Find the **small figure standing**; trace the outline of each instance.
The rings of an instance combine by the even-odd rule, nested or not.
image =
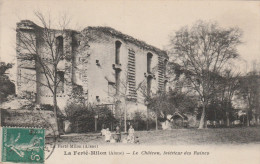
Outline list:
[[[131,123],[129,122],[127,122],[127,130],[126,128],[127,132],[128,133]]]
[[[104,126],[105,125],[102,125],[101,134],[101,136],[105,136],[106,132],[106,130]]]
[[[111,131],[110,133],[109,128],[107,128],[106,131],[105,136],[105,140],[106,142],[110,142],[111,136]]]
[[[128,143],[134,143],[135,142],[134,129],[131,124],[130,127],[128,131],[128,135],[127,139]]]
[[[115,143],[116,141],[112,136],[112,140],[111,138],[110,143]]]
[[[116,128],[116,134],[115,138],[116,142],[120,142],[121,140],[121,134],[120,127],[118,125]]]

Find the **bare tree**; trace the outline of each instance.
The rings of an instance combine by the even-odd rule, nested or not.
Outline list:
[[[247,105],[247,111],[246,109],[247,115],[247,126],[250,126],[250,120],[251,120],[250,116],[251,116],[254,114],[259,115],[259,109],[260,111],[259,104],[259,89],[260,77],[256,71],[253,71],[246,74],[246,75],[240,78],[239,85],[239,90],[238,95],[244,100]]]
[[[144,103],[147,107],[147,112],[146,129],[149,130],[149,117],[151,112],[153,112],[152,114],[156,115],[155,116],[156,130],[158,130],[158,118],[161,113],[161,104],[164,103],[162,97],[166,98],[165,97],[164,91],[158,90],[157,89],[157,88],[152,87],[152,85],[150,86],[148,86],[147,82],[148,78],[152,78],[152,80],[156,80],[156,77],[154,76],[152,77],[147,77],[137,85],[136,92],[141,94],[140,95],[143,97],[143,100],[137,100],[141,103]],[[152,68],[151,73],[153,75],[158,71],[159,67],[157,66],[156,66]],[[156,98],[156,100],[159,99],[161,100],[157,101],[152,101],[155,100],[155,96]],[[154,90],[155,92],[157,90],[157,91],[155,94]]]
[[[149,105],[151,101],[151,99],[154,94],[155,93],[147,93],[149,92],[147,86],[146,82],[147,80],[148,79],[144,79],[141,83],[139,83],[136,89],[136,91],[140,93],[143,97],[144,98],[143,102],[140,103],[144,103],[147,107],[146,120],[146,130],[149,130],[149,121],[150,109]]]
[[[34,24],[33,30],[29,29],[32,27],[22,28],[17,28],[17,58],[24,61],[28,60],[28,59],[35,62],[35,66],[36,72],[41,74],[44,77],[41,79],[36,78],[30,79],[33,77],[27,76],[22,78],[28,78],[28,80],[35,80],[36,83],[42,86],[45,86],[51,92],[53,99],[53,107],[54,115],[58,129],[59,127],[58,119],[57,92],[59,85],[64,79],[64,69],[63,71],[63,75],[60,75],[60,70],[59,65],[65,60],[71,60],[71,54],[67,52],[69,49],[68,47],[63,45],[65,40],[69,38],[70,31],[66,29],[70,21],[70,19],[65,15],[60,18],[57,26],[55,26],[54,22],[50,16],[46,17],[40,12],[35,12],[36,19],[41,23],[41,27]],[[59,135],[59,130],[58,130],[57,134]],[[25,50],[28,53],[24,53]],[[57,27],[56,29],[52,27]]]
[[[221,28],[215,23],[209,23],[201,21],[197,21],[191,28],[185,27],[182,28],[176,32],[174,37],[172,37],[170,41],[171,45],[171,50],[176,57],[177,61],[186,72],[186,76],[190,84],[191,89],[196,91],[200,98],[200,101],[203,108],[199,126],[199,130],[200,129],[204,128],[205,122],[206,109],[210,99],[211,99],[214,94],[214,88],[216,80],[216,75],[224,69],[227,63],[234,59],[238,56],[237,50],[237,46],[241,43],[240,39],[242,34],[238,28],[231,28],[227,29]]]
[[[169,95],[167,95],[166,91],[161,89],[154,88],[154,87],[149,89],[146,82],[147,82],[147,79],[144,79],[138,86],[136,90],[137,91],[141,94],[144,99],[145,104],[147,107],[147,130],[149,130],[149,117],[150,113],[154,114],[155,120],[155,129],[158,130],[158,118],[166,116],[168,114],[173,114],[173,112],[172,112],[174,109],[172,105],[168,102]],[[152,74],[154,74],[157,70],[158,72],[158,67],[156,66],[151,70]],[[156,79],[154,76],[153,79]]]
[[[233,71],[229,69],[227,70],[225,70],[222,76],[222,78],[218,87],[216,87],[217,89],[215,93],[219,93],[218,92],[220,93],[219,99],[220,97],[221,106],[224,110],[226,115],[226,125],[229,126],[230,126],[230,110],[232,107],[232,100],[235,93],[238,90],[239,86],[240,73],[238,72]]]
[[[117,105],[116,109],[115,114],[118,119],[119,116],[119,121],[121,125],[122,121],[122,118],[124,118],[124,131],[127,132],[127,106],[130,100],[129,97],[129,83],[128,76],[127,72],[126,72],[123,77],[119,81],[118,80],[119,84],[116,84],[112,85],[114,92],[110,93],[108,93],[113,99],[113,104],[115,104]],[[114,74],[113,76],[115,77],[116,75]],[[119,87],[115,86],[118,85],[119,85]],[[109,81],[108,79],[105,80]]]
[[[154,112],[155,116],[155,120],[156,130],[158,130],[158,118],[164,116],[164,113],[167,111],[172,110],[175,108],[171,108],[171,107],[168,101],[167,102],[168,96],[165,92],[159,91],[154,95],[152,95],[154,96],[150,98],[150,101],[148,105],[148,108]]]
[[[125,133],[127,130],[127,115],[128,115],[127,111],[127,107],[130,102],[135,102],[139,103],[144,104],[147,106],[147,129],[148,131],[149,117],[149,104],[151,100],[151,97],[155,95],[155,93],[152,93],[152,90],[156,90],[155,88],[151,89],[151,93],[147,93],[150,91],[148,91],[146,81],[147,83],[147,79],[145,78],[138,84],[136,86],[135,90],[130,94],[129,86],[130,84],[129,80],[128,71],[124,73],[124,74],[120,80],[119,85],[120,86],[117,94],[110,94],[110,96],[112,96],[114,100],[114,104],[120,104],[120,108],[119,106],[120,111],[118,111],[118,114],[120,118],[120,123],[123,116],[124,120],[124,127]],[[156,106],[155,110],[151,110],[154,111],[156,114],[156,123],[157,121],[157,113],[159,113],[159,111],[155,111],[160,109],[159,106]],[[157,70],[158,72],[158,66],[154,66],[156,67],[153,67],[151,73],[154,74]],[[115,85],[112,87],[116,90],[117,89],[116,85]],[[141,98],[137,96],[142,96],[143,98],[139,99]],[[123,111],[121,110],[122,108],[123,110]]]

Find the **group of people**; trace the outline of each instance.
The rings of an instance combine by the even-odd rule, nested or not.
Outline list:
[[[105,142],[116,143],[116,142],[129,143],[138,143],[138,140],[136,138],[134,133],[135,133],[134,129],[132,125],[130,125],[128,130],[127,131],[127,136],[122,138],[121,131],[119,126],[116,126],[115,133],[113,133],[108,129],[110,128],[102,128],[101,133],[102,136],[104,136]]]

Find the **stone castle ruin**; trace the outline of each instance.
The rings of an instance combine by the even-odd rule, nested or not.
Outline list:
[[[132,113],[136,111],[142,111],[145,113],[147,109],[145,101],[146,97],[159,91],[165,91],[167,83],[166,66],[168,59],[166,52],[113,29],[109,27],[88,27],[81,31],[68,30],[60,35],[58,30],[56,33],[56,48],[65,55],[64,59],[59,62],[58,69],[58,74],[60,81],[57,90],[57,101],[59,108],[63,111],[69,103],[97,104],[110,105],[114,106],[116,112],[121,107],[120,104],[126,104],[127,112]],[[52,94],[46,86],[39,84],[47,81],[41,70],[39,64],[32,56],[35,50],[41,58],[46,61],[50,60],[50,56],[46,55],[46,45],[41,38],[43,28],[28,20],[23,20],[17,24],[17,95],[20,97],[25,97],[35,101],[38,104],[52,104]],[[31,51],[27,48],[20,47],[21,41],[21,32],[25,36],[31,37],[36,49]]]

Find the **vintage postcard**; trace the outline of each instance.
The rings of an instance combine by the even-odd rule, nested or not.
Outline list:
[[[130,163],[197,163],[260,164],[260,143],[260,1],[175,1],[145,0],[141,1],[119,0],[81,0],[74,1],[70,0],[0,0],[0,163],[69,163],[103,163],[107,164]]]

